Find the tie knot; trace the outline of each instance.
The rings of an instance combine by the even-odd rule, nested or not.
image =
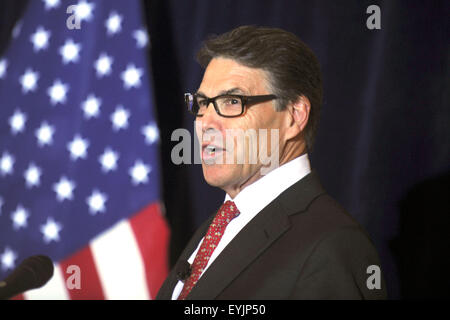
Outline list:
[[[226,227],[230,221],[239,215],[240,213],[235,204],[233,201],[228,200],[221,206],[219,210],[214,219],[213,224],[217,224],[218,227]]]

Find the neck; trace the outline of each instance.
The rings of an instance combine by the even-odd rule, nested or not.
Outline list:
[[[223,189],[233,200],[243,189],[252,184],[260,179],[265,175],[286,163],[306,153],[306,146],[303,139],[302,140],[292,141],[287,142],[284,147],[281,151],[281,155],[279,158],[278,166],[271,168],[271,163],[264,166],[259,167],[256,171],[250,178],[240,185],[236,187]]]

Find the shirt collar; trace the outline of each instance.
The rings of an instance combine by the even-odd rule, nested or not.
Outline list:
[[[283,192],[295,183],[311,172],[311,169],[308,154],[305,154],[292,160],[273,170],[245,188],[233,199],[227,194],[224,201],[230,200],[233,201],[241,213],[240,217],[246,216],[246,217],[251,219],[253,217]]]

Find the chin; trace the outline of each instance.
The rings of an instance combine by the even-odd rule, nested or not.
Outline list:
[[[230,180],[230,174],[231,176],[230,170],[227,170],[226,165],[217,165],[219,164],[210,165],[202,164],[203,173],[205,181],[210,185],[216,187],[223,189],[223,186],[225,186],[229,183],[226,182]]]

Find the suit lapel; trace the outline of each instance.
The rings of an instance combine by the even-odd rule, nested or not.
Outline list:
[[[277,203],[273,203],[264,209],[246,226],[239,233],[226,247],[211,265],[205,272],[192,290],[186,299],[213,299],[236,277],[274,241],[283,233],[288,229],[290,225],[286,215],[280,210],[276,210],[281,207]]]
[[[206,233],[210,224],[214,218],[215,214],[203,223],[192,237],[187,246],[183,251],[171,271],[158,292],[157,299],[170,300],[172,296],[173,291],[176,285],[179,280],[178,275],[182,266],[182,264],[186,262],[197,247],[199,243],[202,238]]]
[[[252,219],[226,247],[206,271],[186,299],[198,300],[203,299],[214,299],[254,260],[262,253],[270,247],[272,243],[290,228],[289,215],[299,213],[305,210],[312,200],[325,192],[318,179],[317,174],[313,171],[284,192]],[[185,262],[196,248],[201,239],[205,235],[214,215],[212,215],[197,231],[181,255],[176,265],[161,288],[158,298],[163,299],[170,299],[175,286],[178,281],[177,273],[181,263]]]
[[[289,215],[304,211],[312,200],[316,197],[325,192],[321,186],[315,173],[313,172],[302,179],[284,192],[264,209],[242,229],[239,233],[226,247],[206,271],[186,299],[200,300],[198,299],[214,299],[254,260],[261,254],[270,247],[272,243],[290,228]]]

